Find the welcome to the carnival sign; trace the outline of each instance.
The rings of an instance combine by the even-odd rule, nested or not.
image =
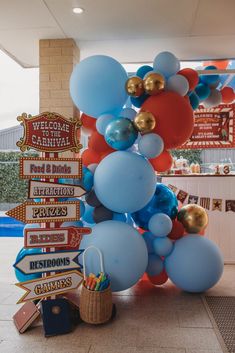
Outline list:
[[[67,119],[57,113],[52,113],[46,112],[35,116],[31,116],[24,113],[16,119],[20,121],[24,128],[24,136],[17,143],[17,145],[21,150],[23,152],[31,148],[38,151],[47,152],[61,152],[69,150],[73,152],[78,152],[82,147],[77,137],[77,129],[81,127],[81,121],[75,118]]]

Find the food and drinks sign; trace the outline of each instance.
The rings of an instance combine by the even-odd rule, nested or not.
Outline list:
[[[207,109],[201,106],[194,112],[195,121],[194,128],[193,132],[189,140],[182,146],[180,148],[192,149],[209,148],[231,148],[235,147],[235,125],[234,127],[235,119],[235,104],[231,104],[225,105],[224,104],[214,108]]]
[[[24,274],[32,274],[37,273],[48,274],[40,279],[16,284],[28,292],[18,301],[21,302],[46,297],[77,288],[82,280],[82,274],[78,271],[83,268],[79,262],[79,255],[83,252],[79,248],[82,236],[91,232],[90,228],[84,227],[60,227],[61,222],[77,221],[80,217],[80,204],[78,200],[66,201],[66,198],[74,198],[83,196],[87,191],[80,185],[74,185],[69,183],[61,184],[57,179],[82,179],[82,161],[78,158],[59,158],[57,153],[65,151],[79,152],[82,147],[78,139],[78,133],[81,123],[79,119],[67,119],[56,113],[48,112],[35,116],[24,114],[17,118],[24,127],[24,136],[16,143],[22,152],[33,149],[44,153],[43,157],[23,157],[20,161],[20,178],[29,180],[29,187],[28,196],[31,201],[27,201],[5,213],[25,223],[42,224],[24,230],[24,248],[43,248],[44,252],[36,254],[26,254],[15,263],[14,267]],[[50,276],[50,272],[58,271],[63,273]],[[33,201],[39,198],[40,202]],[[63,251],[59,251],[62,246]],[[64,200],[59,202],[60,198]]]

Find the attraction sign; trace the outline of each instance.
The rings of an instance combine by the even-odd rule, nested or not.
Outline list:
[[[32,202],[26,202],[6,212],[6,216],[7,215],[20,221],[24,223],[39,223],[54,222],[75,221],[80,218],[80,203],[75,201],[68,201],[66,202],[50,202],[46,203],[40,202],[36,203]]]
[[[25,290],[26,292],[16,304],[29,301],[48,297],[52,295],[56,295],[76,289],[79,287],[83,280],[83,276],[82,273],[76,270],[72,270],[58,274],[49,276],[42,278],[19,283],[15,285]]]
[[[31,198],[59,198],[57,197],[64,198],[68,198],[79,197],[83,196],[86,192],[86,190],[81,186],[74,185],[68,184],[62,184],[50,182],[29,180],[29,193],[28,197]]]
[[[13,266],[17,269],[24,274],[29,274],[53,272],[60,271],[76,269],[81,269],[82,267],[78,260],[79,255],[84,251],[82,250],[69,250],[67,251],[63,251],[47,253],[32,254],[27,254],[20,258]]]
[[[57,178],[76,178],[80,179],[82,176],[82,161],[80,157],[79,159],[73,158],[44,158],[36,157],[38,158],[28,157],[24,157],[20,159],[20,178],[24,179],[43,178],[50,178],[48,179]]]
[[[59,114],[55,113],[44,112],[36,116],[31,116],[24,113],[16,119],[20,121],[24,128],[24,136],[16,143],[23,153],[27,150],[32,149],[43,152],[61,152],[69,150],[73,152],[78,152],[82,147],[78,140],[78,130],[81,126],[81,121],[76,118],[67,119]]]
[[[74,248],[79,247],[80,242],[82,238],[82,235],[89,234],[91,233],[91,229],[86,227],[71,227],[65,228],[35,228],[33,229],[29,228],[24,230],[24,248],[32,248],[55,247],[70,247]]]

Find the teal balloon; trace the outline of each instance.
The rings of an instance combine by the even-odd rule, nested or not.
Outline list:
[[[152,67],[148,65],[144,65],[142,66],[137,70],[136,75],[137,76],[143,79],[147,73],[150,73],[148,72],[153,71],[153,67]]]
[[[98,198],[103,205],[114,212],[123,213],[131,213],[137,211],[145,206],[152,198],[155,192],[156,176],[151,164],[143,157],[132,152],[118,151],[117,152],[111,153],[100,162],[95,172],[94,179],[94,189]]]
[[[138,132],[135,128],[131,120],[130,120],[126,118],[120,118],[122,119],[117,119],[110,122],[107,126],[105,132],[105,140],[110,147],[117,150],[125,150],[132,146],[137,138],[138,136]]]
[[[110,114],[103,114],[97,119],[96,124],[96,128],[98,132],[102,135],[106,134],[105,133],[106,128],[109,123],[114,120],[117,119],[114,115]]]
[[[85,249],[91,245],[97,247],[102,253],[104,261],[104,268],[111,278],[111,288],[113,292],[125,290],[137,283],[144,273],[148,263],[148,255],[145,243],[142,237],[137,230],[129,225],[122,222],[110,220],[96,224],[92,229],[92,233],[91,236],[83,237],[80,247],[81,249]],[[86,254],[86,260],[85,264],[87,273],[96,273],[100,272],[100,263],[98,253],[93,249],[89,249]]]
[[[145,94],[143,94],[139,97],[130,97],[130,98],[132,105],[138,108],[140,108],[142,105],[146,100],[149,96],[150,95],[143,93]]]
[[[214,74],[216,75],[201,75],[200,77],[200,81],[203,82],[203,83],[208,85],[215,84],[219,79],[220,78],[218,74]],[[217,70],[217,67],[213,65],[208,65],[210,66],[205,67],[205,71],[208,70]]]
[[[163,213],[168,215],[171,219],[175,218],[178,212],[178,202],[176,196],[170,188],[165,185],[161,183],[157,183],[154,195],[150,201],[145,207],[138,211],[134,213],[132,213],[132,217],[136,225],[144,229],[148,229],[148,223],[153,214],[159,213]]]
[[[113,216],[112,220],[114,220],[122,222],[127,223],[127,215],[124,213],[119,213],[113,212]]]
[[[197,95],[193,90],[192,92],[190,92],[188,96],[189,96],[189,98],[190,104],[193,110],[196,110],[198,107],[200,103],[199,97]]]
[[[86,203],[85,210],[85,211],[83,215],[82,220],[89,224],[94,224],[95,222],[93,217],[94,207],[92,207],[87,204]]]
[[[23,273],[14,266],[15,270],[15,275],[17,279],[19,282],[23,282],[40,278],[43,276],[39,273],[33,274],[25,274]],[[41,248],[29,249],[22,248],[18,254],[17,255],[15,262],[17,262],[19,261],[26,255],[40,254],[42,251],[42,249]],[[33,228],[37,228],[39,227],[38,224],[32,224],[30,225],[26,225],[24,229]]]
[[[148,227],[151,233],[158,237],[165,237],[171,232],[172,228],[172,222],[171,218],[167,215],[163,213],[155,213],[150,219],[148,225]]]
[[[83,60],[75,66],[70,79],[70,95],[75,105],[86,114],[95,118],[96,118],[105,113],[110,113],[114,111],[118,111],[120,112],[128,97],[125,88],[125,84],[128,78],[126,71],[120,63],[111,57],[103,55],[94,55],[96,56],[91,56]]]
[[[155,57],[153,65],[154,70],[159,72],[162,74],[167,78],[168,78],[171,76],[176,74],[180,69],[180,62],[175,56],[175,55],[170,52],[167,51],[159,53],[156,57]]]
[[[148,264],[146,269],[146,273],[150,276],[153,276],[158,275],[163,271],[164,267],[163,261],[160,256],[153,254],[149,254],[148,257]]]
[[[223,257],[221,252],[217,245],[207,238],[196,235],[191,235],[189,234],[180,239],[175,242],[174,249],[170,255],[165,260],[165,266],[167,274],[173,283],[179,288],[188,292],[197,293],[203,292],[214,286],[219,280],[223,272]]]
[[[160,237],[155,237],[154,242],[153,240],[153,245],[154,253],[157,255],[165,257],[169,255],[172,252],[173,248],[173,242],[167,237],[162,238]]]
[[[201,83],[199,83],[195,88],[195,92],[198,97],[200,100],[204,100],[208,98],[211,92],[211,90],[209,86],[205,84]]]

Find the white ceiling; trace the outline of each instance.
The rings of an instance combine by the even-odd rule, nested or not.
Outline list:
[[[235,0],[101,0],[0,0],[0,47],[7,52],[25,67],[38,66],[38,39],[74,38],[81,50],[82,57],[94,54],[105,54],[113,56],[122,62],[151,62],[158,52],[164,50],[173,51],[181,60],[189,60],[217,58],[235,58]],[[82,15],[75,15],[72,11],[73,6],[80,6],[86,10]]]

